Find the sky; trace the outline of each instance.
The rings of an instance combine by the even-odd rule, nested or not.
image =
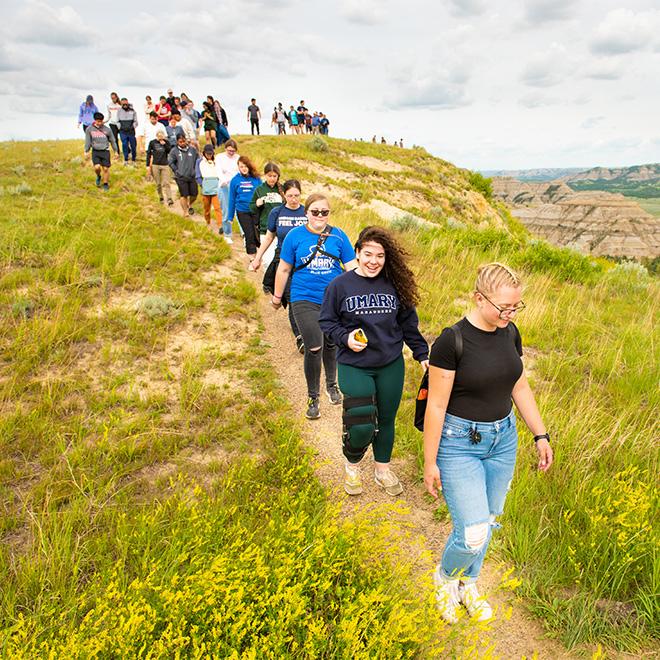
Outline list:
[[[331,122],[330,135],[369,140],[374,136],[423,146],[431,153],[463,167],[486,170],[555,167],[623,166],[660,161],[660,6],[656,0],[435,0],[306,0],[219,0],[215,3],[150,2],[115,0],[110,4],[3,0],[3,20],[0,26],[0,92],[5,98],[0,140],[73,138],[83,134],[77,127],[77,109],[89,92],[103,112],[111,90],[128,97],[141,111],[146,93],[156,97],[171,87],[194,98],[197,108],[208,93],[219,99],[228,112],[230,134],[247,133],[246,107],[254,95],[263,113],[262,132],[271,132],[270,113],[277,102],[296,105],[303,98],[308,108],[325,112]]]

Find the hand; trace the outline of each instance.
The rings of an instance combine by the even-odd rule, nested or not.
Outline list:
[[[355,335],[358,330],[359,329],[355,329],[349,333],[347,341],[347,346],[355,352],[360,352],[366,348],[367,344],[355,340]]]
[[[117,152],[114,156],[114,160],[118,162],[120,158],[119,152],[118,154]]]
[[[262,197],[263,198],[258,198],[255,203],[256,205],[256,206],[260,207],[264,205],[265,201],[266,200]]]
[[[549,469],[553,462],[553,452],[550,443],[545,439],[536,440],[536,450],[539,458],[538,469],[543,472],[545,472]]]
[[[425,465],[424,468],[424,482],[427,492],[437,500],[439,494],[442,490],[442,486],[440,474],[437,464]]]
[[[276,296],[274,294],[271,299],[271,304],[275,310],[279,309],[282,305],[281,300],[282,299]]]
[[[249,267],[252,271],[256,271],[260,268],[261,264],[261,259],[256,257],[250,262]]]
[[[84,155],[84,159],[85,161],[89,161],[91,155],[90,152],[85,152]]]
[[[427,371],[429,367],[429,360],[427,359],[422,361],[421,360],[420,364],[424,370],[425,371]]]

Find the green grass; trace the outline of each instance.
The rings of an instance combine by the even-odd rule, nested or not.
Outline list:
[[[642,208],[656,217],[660,217],[660,197],[656,197],[650,198],[639,197],[634,199]]]

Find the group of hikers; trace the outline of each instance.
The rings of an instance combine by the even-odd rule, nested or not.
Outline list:
[[[160,130],[147,146],[147,163],[162,202],[172,204],[169,175],[177,182],[183,214],[194,214],[192,207],[201,185],[205,220],[211,226],[212,207],[220,233],[231,244],[233,219],[237,217],[251,272],[265,267],[262,285],[275,311],[285,306],[297,350],[303,355],[302,369],[307,386],[306,418],[312,421],[321,417],[321,376],[324,371],[325,389],[330,404],[343,406],[341,441],[345,492],[352,497],[364,492],[360,464],[370,447],[374,456],[374,482],[392,497],[403,493],[403,486],[390,465],[395,438],[395,423],[405,380],[403,345],[407,345],[425,373],[418,397],[422,412],[425,488],[435,499],[442,492],[454,525],[434,574],[438,608],[445,621],[456,623],[461,607],[481,622],[493,616],[491,605],[478,593],[477,582],[496,520],[502,512],[515,467],[518,438],[512,402],[534,437],[540,471],[547,472],[553,461],[550,439],[524,372],[522,338],[513,320],[524,309],[522,277],[505,264],[492,262],[478,268],[470,312],[443,331],[430,348],[420,329],[416,308],[421,298],[406,252],[397,237],[385,227],[367,226],[353,243],[343,229],[330,223],[331,205],[326,195],[314,191],[303,200],[302,184],[293,177],[283,181],[279,165],[268,161],[263,168],[263,182],[253,161],[239,150],[235,140],[227,139],[220,154],[210,139],[201,150],[184,134],[177,134],[175,147]],[[98,182],[106,184],[110,156],[99,156],[101,141],[116,145],[116,138],[100,116],[86,130],[86,152],[91,147]]]
[[[297,107],[290,105],[288,111],[280,101],[273,109],[271,117],[271,126],[279,136],[287,133],[287,125],[291,134],[301,134],[306,133],[328,135],[330,121],[324,113],[317,111],[311,112],[305,105],[305,101],[301,100]],[[247,119],[250,124],[252,134],[260,134],[261,111],[254,97],[247,109]]]

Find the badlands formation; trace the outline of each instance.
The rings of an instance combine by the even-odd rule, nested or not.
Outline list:
[[[493,182],[493,193],[510,207],[513,215],[521,220],[531,233],[556,245],[571,247],[596,256],[631,257],[635,258],[660,256],[660,219],[646,212],[632,199],[622,195],[603,192],[574,192],[564,181],[540,182],[523,182],[507,177],[494,177]]]

